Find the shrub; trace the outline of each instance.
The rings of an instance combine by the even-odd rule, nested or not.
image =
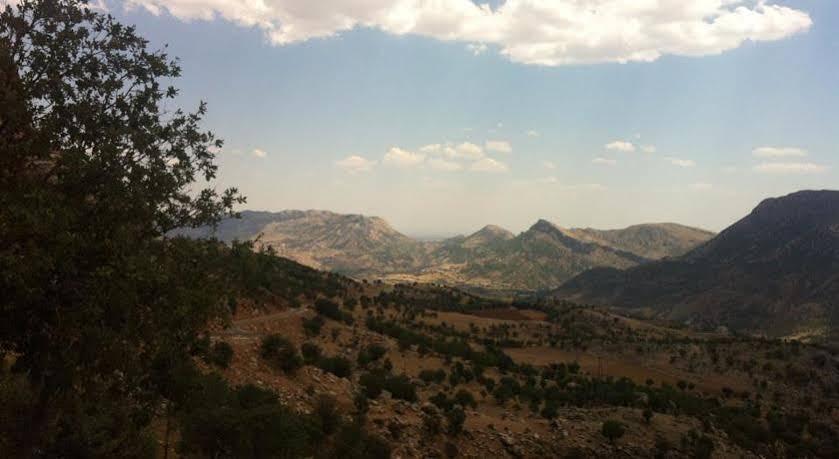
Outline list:
[[[429,437],[434,437],[440,434],[442,430],[442,420],[437,410],[432,407],[425,407],[422,412],[422,419],[423,429]]]
[[[447,432],[451,435],[455,436],[461,433],[466,419],[466,415],[463,409],[457,406],[455,406],[446,413],[447,425]]]
[[[370,363],[377,361],[383,357],[386,353],[387,349],[382,346],[377,344],[374,344],[361,350],[358,355],[357,361],[360,366],[365,366]]]
[[[355,422],[343,425],[341,429],[336,436],[334,443],[334,450],[327,457],[332,457],[345,459],[390,458],[391,454],[391,449],[390,445],[379,437],[368,433],[364,430],[360,423]]]
[[[260,348],[260,355],[271,364],[276,367],[287,373],[292,373],[303,365],[303,361],[294,345],[282,336],[275,334],[263,337]]]
[[[339,356],[322,358],[318,362],[318,367],[325,371],[333,374],[338,377],[347,378],[351,376],[352,372],[352,365],[348,359]]]
[[[316,365],[319,361],[321,357],[322,353],[321,349],[318,345],[313,343],[308,342],[301,345],[301,351],[304,362],[309,365]]]
[[[336,405],[336,401],[333,397],[325,395],[321,395],[316,402],[312,413],[320,429],[320,431],[327,435],[330,435],[336,432],[341,422],[341,417]]]
[[[384,390],[385,382],[387,375],[381,371],[375,371],[362,374],[359,380],[359,384],[362,388],[362,392],[369,398],[373,399],[378,398],[382,391]]]
[[[375,399],[381,394],[383,390],[387,390],[395,398],[411,402],[415,402],[418,399],[415,386],[411,380],[405,375],[394,376],[380,370],[363,373],[359,379],[359,384],[362,388],[363,393],[368,397]]]
[[[344,314],[340,310],[339,305],[335,302],[325,298],[321,298],[315,301],[315,308],[318,314],[333,320],[340,321],[344,320]]]
[[[618,439],[622,437],[625,433],[625,428],[624,424],[618,421],[614,420],[607,420],[602,424],[601,431],[602,435],[608,439],[612,444]]]
[[[234,353],[232,346],[228,343],[224,341],[218,341],[211,346],[207,356],[207,361],[213,365],[222,368],[228,368],[232,360]]]
[[[303,319],[303,329],[307,336],[314,337],[320,335],[324,322],[323,318],[319,315],[309,319]]]
[[[464,407],[470,407],[475,408],[477,407],[477,403],[472,393],[465,389],[459,389],[455,395],[455,402],[460,405]]]

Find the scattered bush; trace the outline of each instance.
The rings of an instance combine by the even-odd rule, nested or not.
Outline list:
[[[303,329],[307,336],[311,337],[315,337],[320,335],[324,322],[323,318],[319,315],[309,319],[303,319]]]
[[[207,362],[221,368],[228,368],[232,360],[234,353],[232,346],[228,343],[224,341],[218,341],[212,345],[207,355]]]
[[[321,348],[317,344],[306,342],[301,347],[301,351],[304,362],[308,365],[316,365],[321,358],[322,354]]]
[[[327,372],[331,373],[340,378],[349,378],[352,373],[352,365],[350,361],[345,358],[338,356],[333,357],[325,357],[320,359],[317,364],[318,367]]]
[[[260,348],[260,356],[276,367],[287,373],[292,373],[298,369],[303,365],[303,361],[296,348],[292,343],[285,338],[277,334],[274,334],[263,337]]]
[[[360,350],[358,356],[357,361],[360,366],[365,366],[371,363],[379,360],[386,354],[387,350],[386,348],[378,344],[374,344]]]
[[[453,407],[453,408],[446,412],[447,426],[447,433],[453,436],[459,435],[462,431],[466,419],[466,415],[463,409],[458,406]]]
[[[619,421],[613,420],[607,420],[602,424],[601,431],[602,435],[607,438],[610,442],[614,444],[616,440],[622,437],[625,433],[625,425]]]
[[[408,376],[402,375],[394,376],[382,370],[377,370],[362,374],[359,379],[359,383],[362,387],[363,393],[368,397],[374,399],[378,397],[386,389],[391,394],[393,398],[414,402],[418,399],[415,386]]]

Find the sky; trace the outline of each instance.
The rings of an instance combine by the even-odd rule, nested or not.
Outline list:
[[[105,0],[104,6],[121,21],[134,24],[155,48],[165,45],[183,66],[178,104],[193,109],[203,99],[210,106],[204,125],[226,141],[219,155],[219,187],[236,186],[247,196],[249,210],[318,209],[381,216],[405,234],[426,237],[470,233],[492,223],[519,233],[542,217],[565,227],[617,228],[639,223],[670,221],[719,231],[745,215],[763,199],[805,189],[838,188],[839,167],[839,2],[828,0],[506,0],[479,5],[469,0]]]

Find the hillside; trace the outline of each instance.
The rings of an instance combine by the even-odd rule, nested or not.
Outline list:
[[[233,351],[228,366],[205,365],[205,371],[219,374],[235,386],[251,384],[276,393],[285,405],[325,426],[336,417],[351,418],[391,449],[391,457],[578,457],[611,458],[769,457],[781,447],[792,457],[835,457],[839,427],[829,413],[839,408],[834,387],[839,381],[836,357],[815,346],[670,328],[664,324],[627,318],[607,311],[549,299],[511,303],[483,298],[450,288],[429,285],[366,283],[318,272],[278,258],[257,275],[264,295],[261,301],[241,299],[230,326],[213,330],[213,343],[228,343]],[[288,352],[279,361],[264,352],[267,342],[282,342]],[[618,422],[624,428],[613,442],[604,436],[603,425],[608,421]],[[342,436],[326,438],[327,445],[341,446]],[[772,399],[772,409],[755,411],[754,407]]]
[[[671,223],[662,223],[660,224],[650,224],[636,225],[620,230],[600,230],[588,228],[582,229],[575,228],[568,230],[569,234],[578,239],[597,243],[640,255],[650,259],[658,259],[679,256],[707,241],[713,237],[714,233],[699,229]]]
[[[622,271],[615,269],[597,269],[587,272],[564,284],[556,293],[559,297],[626,308],[650,308],[655,314],[708,327],[723,325],[733,329],[764,333],[774,336],[791,336],[824,335],[836,326],[839,308],[839,191],[804,191],[783,197],[765,200],[748,215],[703,245],[678,258],[652,263]]]
[[[470,235],[453,237],[442,241],[420,241],[401,234],[380,218],[312,210],[308,211],[286,211],[275,213],[245,211],[241,218],[222,221],[214,235],[223,241],[255,239],[260,236],[260,242],[274,247],[278,254],[316,268],[330,270],[357,278],[381,279],[393,282],[432,282],[491,290],[536,290],[552,288],[586,270],[596,267],[628,268],[656,258],[679,255],[711,237],[708,232],[673,224],[638,225],[622,230],[564,229],[542,219],[520,235],[491,224]],[[199,237],[213,234],[208,228],[184,232],[188,235]]]

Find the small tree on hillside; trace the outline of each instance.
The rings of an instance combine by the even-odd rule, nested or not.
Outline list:
[[[614,420],[606,420],[602,425],[601,431],[602,435],[608,439],[610,443],[614,444],[616,440],[622,437],[625,433],[625,428],[624,424],[618,421]]]

